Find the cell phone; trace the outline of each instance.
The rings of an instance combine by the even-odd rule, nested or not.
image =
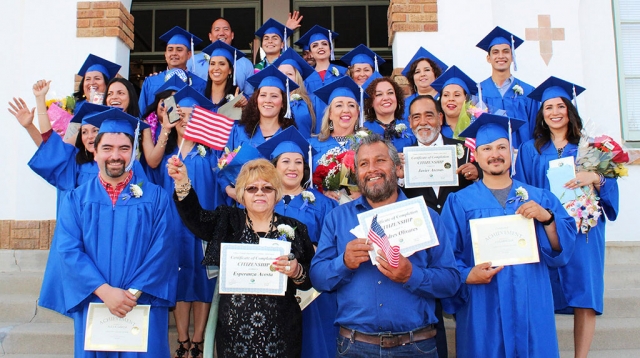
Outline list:
[[[177,110],[177,108],[174,96],[170,96],[164,100],[164,104],[167,110],[168,120],[170,124],[172,124],[180,120],[180,116]]]

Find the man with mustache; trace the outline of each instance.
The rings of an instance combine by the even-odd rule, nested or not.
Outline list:
[[[85,118],[86,122],[101,128],[95,140],[95,158],[100,172],[92,179],[73,190],[62,200],[56,230],[56,238],[51,249],[51,255],[59,255],[64,279],[59,282],[64,292],[59,303],[74,320],[75,332],[75,357],[100,357],[113,356],[112,352],[85,351],[86,324],[90,303],[104,303],[112,315],[123,319],[138,305],[150,305],[148,331],[148,348],[146,353],[127,353],[127,356],[169,357],[168,328],[168,308],[175,306],[175,294],[178,269],[177,243],[173,226],[169,221],[178,219],[165,191],[129,168],[136,152],[134,141],[136,126],[141,130],[149,126],[122,111],[115,108]]]
[[[573,252],[576,226],[574,221],[567,213],[560,202],[551,192],[521,183],[511,178],[512,152],[510,141],[509,125],[515,131],[524,121],[484,113],[460,135],[476,139],[476,159],[483,173],[483,178],[464,189],[450,194],[442,212],[442,218],[453,246],[462,285],[455,297],[442,300],[444,311],[456,314],[456,353],[459,358],[483,356],[492,357],[559,357],[555,325],[553,300],[548,268],[565,265]],[[495,267],[489,262],[475,262],[469,220],[504,216],[518,214],[534,220],[540,262]]]
[[[444,226],[436,212],[429,210],[440,244],[427,250],[418,251],[409,257],[400,256],[399,265],[395,268],[388,264],[382,251],[377,252],[381,257],[377,266],[371,265],[369,253],[373,248],[366,238],[357,238],[349,231],[359,223],[356,214],[407,199],[397,186],[397,176],[401,169],[400,159],[394,146],[373,133],[354,146],[357,183],[362,196],[353,201],[335,208],[325,219],[316,254],[312,262],[310,273],[314,287],[322,291],[337,291],[338,308],[335,322],[341,326],[338,338],[338,353],[345,357],[372,357],[405,356],[437,357],[435,337],[436,333],[435,299],[449,297],[455,293],[460,283],[459,273],[456,269],[450,242],[447,238]]]
[[[457,159],[458,163],[458,186],[435,186],[416,188],[403,188],[405,195],[410,198],[422,196],[429,207],[440,214],[449,194],[471,185],[478,177],[478,168],[472,163],[468,162],[469,158],[468,148],[464,146],[465,142],[442,136],[441,131],[444,115],[438,101],[429,95],[420,95],[411,100],[408,117],[412,131],[417,140],[414,146],[432,146],[455,145],[463,149],[463,155]],[[435,312],[438,319],[437,329],[438,333],[436,337],[439,358],[446,358],[448,354],[445,326],[443,320],[441,300],[436,300],[436,308]]]

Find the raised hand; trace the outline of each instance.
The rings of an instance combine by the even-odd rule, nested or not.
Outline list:
[[[287,22],[286,22],[285,26],[290,29],[294,30],[300,27],[301,26],[300,24],[304,16],[300,15],[299,11],[294,11],[293,13],[289,13]],[[292,35],[287,35],[290,36]]]
[[[48,93],[51,81],[42,80],[38,80],[33,86],[33,94],[37,97],[44,97]]]
[[[8,109],[11,114],[16,117],[16,118],[22,127],[27,128],[33,125],[33,121],[35,112],[35,107],[29,110],[27,105],[25,101],[21,98],[13,98],[14,103],[10,102],[9,103],[10,108]]]

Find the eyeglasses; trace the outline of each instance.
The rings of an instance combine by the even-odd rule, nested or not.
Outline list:
[[[268,186],[259,187],[255,186],[248,186],[250,187],[245,187],[245,191],[251,194],[256,194],[258,191],[259,190],[263,192],[265,194],[269,194],[275,191],[276,189],[272,187]]]

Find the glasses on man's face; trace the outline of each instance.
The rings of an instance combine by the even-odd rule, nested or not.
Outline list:
[[[256,194],[259,190],[263,192],[261,193],[268,194],[273,193],[275,190],[276,189],[270,186],[256,187],[258,186],[247,186],[249,187],[245,187],[245,192],[247,192],[251,194]]]

